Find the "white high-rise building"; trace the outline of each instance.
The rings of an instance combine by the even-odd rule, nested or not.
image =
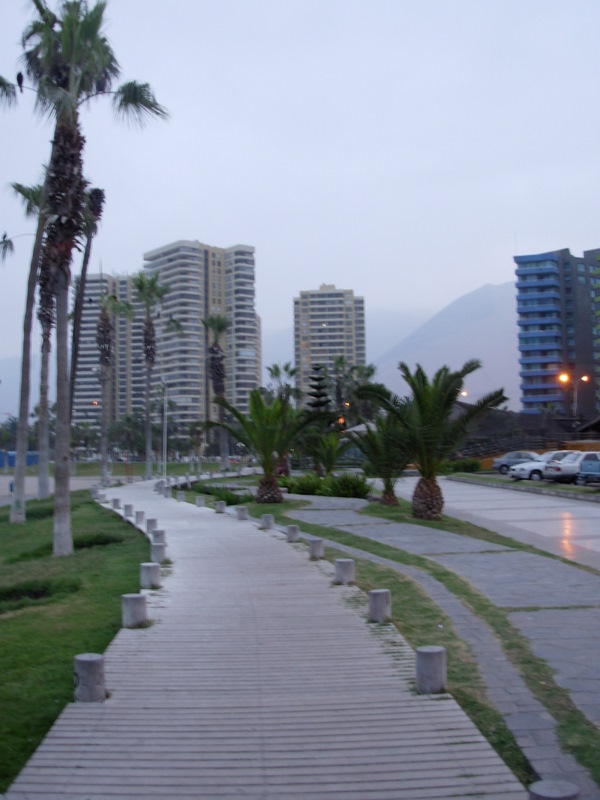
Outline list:
[[[169,418],[177,423],[179,437],[186,437],[188,424],[217,418],[207,367],[208,334],[201,320],[209,316],[218,315],[227,317],[231,325],[220,341],[225,354],[226,399],[243,412],[247,411],[250,390],[260,387],[261,373],[260,320],[255,311],[255,271],[254,248],[246,245],[218,248],[195,241],[178,241],[144,253],[144,271],[150,276],[157,274],[161,285],[169,290],[154,312],[157,344],[156,362],[152,374],[152,390],[156,400],[161,392],[161,384],[165,384],[170,407]],[[120,276],[90,276],[86,285],[81,352],[77,376],[73,423],[89,420],[93,413],[99,423],[99,416],[100,386],[97,374],[98,353],[95,341],[95,328],[98,318],[98,298],[103,291],[135,306],[135,318],[113,317],[115,345],[110,386],[111,407],[109,415],[112,422],[134,411],[144,412],[146,373],[143,348],[143,325],[145,310],[135,299],[132,275]],[[172,318],[181,324],[181,333],[169,330],[168,322]]]
[[[304,396],[308,390],[312,365],[321,364],[326,366],[331,375],[334,371],[335,358],[343,356],[349,366],[362,366],[366,364],[366,350],[364,298],[355,296],[352,290],[337,289],[334,285],[322,284],[318,290],[300,292],[300,296],[294,299],[294,320],[295,366],[298,371],[298,385]]]

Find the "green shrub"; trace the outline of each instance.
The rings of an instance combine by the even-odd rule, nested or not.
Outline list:
[[[362,473],[342,473],[337,476],[320,477],[314,472],[310,472],[298,477],[286,478],[279,478],[279,484],[289,490],[291,494],[308,495],[367,498],[371,491],[371,486]]]
[[[441,470],[443,474],[458,472],[464,472],[471,473],[479,471],[482,468],[479,460],[475,458],[462,458],[464,459],[451,460],[453,461],[447,460],[443,463]]]
[[[230,488],[223,486],[212,486],[208,484],[196,484],[193,489],[198,493],[206,494],[210,495],[219,501],[223,501],[228,505],[235,505],[243,503],[248,503],[254,501],[254,496],[248,492],[237,492]]]
[[[331,477],[332,492],[333,496],[359,498],[366,499],[371,493],[372,486],[367,480],[364,474],[360,473],[342,473]]]

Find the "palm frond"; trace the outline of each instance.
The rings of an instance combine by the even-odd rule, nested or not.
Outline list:
[[[165,119],[169,116],[168,111],[158,103],[148,83],[139,83],[135,81],[130,81],[121,85],[113,95],[113,105],[116,115],[130,120],[142,126],[150,119],[154,117]]]
[[[26,186],[17,182],[9,184],[23,205],[26,217],[31,217],[36,216],[39,212],[41,204],[42,192],[43,188],[41,184],[30,186]]]
[[[1,76],[0,77],[0,103],[8,107],[16,104],[17,97],[16,92],[16,87],[14,83],[10,82]]]
[[[7,237],[5,232],[0,240],[0,261],[4,262],[8,256],[14,252],[14,245],[11,239]]]

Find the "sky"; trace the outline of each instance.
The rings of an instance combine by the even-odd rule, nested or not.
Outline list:
[[[107,97],[93,103],[82,114],[86,178],[106,191],[106,207],[92,255],[91,272],[130,273],[142,268],[144,252],[183,238],[223,247],[241,243],[256,247],[256,301],[265,334],[292,326],[293,297],[328,282],[364,297],[367,313],[435,313],[455,299],[487,283],[498,284],[514,279],[513,255],[570,247],[574,253],[600,246],[600,80],[600,4],[593,0],[186,0],[108,0],[105,30],[121,66],[123,80],[147,81],[171,117],[140,129],[115,119]],[[0,230],[13,238],[16,253],[0,266],[0,358],[18,355],[31,246],[34,224],[26,219],[8,184],[39,182],[50,150],[51,122],[34,114],[32,93],[23,92],[16,108],[0,108]],[[20,67],[20,35],[32,15],[27,0],[2,0],[0,15],[0,74],[12,80]]]

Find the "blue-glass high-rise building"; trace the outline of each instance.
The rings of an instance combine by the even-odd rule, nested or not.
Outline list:
[[[554,416],[578,417],[588,420],[597,414],[598,371],[600,367],[600,319],[596,313],[600,308],[599,249],[585,251],[582,257],[573,256],[567,248],[535,255],[515,256],[519,337],[521,392],[522,411],[526,413],[550,413]],[[569,377],[565,383],[559,379],[561,373]]]

